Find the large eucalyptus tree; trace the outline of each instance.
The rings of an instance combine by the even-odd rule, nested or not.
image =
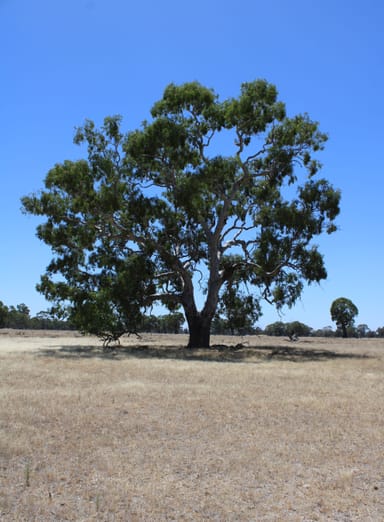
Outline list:
[[[253,292],[255,307],[262,297],[277,306],[291,305],[300,297],[304,282],[318,282],[327,276],[323,258],[312,240],[323,232],[335,231],[334,220],[339,211],[340,194],[324,179],[316,179],[320,164],[317,157],[327,138],[306,114],[288,117],[283,103],[278,101],[276,88],[262,79],[241,85],[241,93],[237,98],[221,101],[213,91],[196,82],[167,86],[161,100],[153,105],[150,121],[144,122],[141,128],[127,134],[121,132],[121,117],[108,117],[99,131],[91,120],[77,130],[74,143],[87,145],[87,160],[67,161],[52,167],[45,180],[45,190],[22,199],[25,212],[47,217],[37,230],[37,236],[51,247],[54,256],[38,287],[42,293],[84,330],[96,333],[103,328],[118,334],[136,329],[143,310],[158,301],[172,310],[183,309],[190,332],[189,347],[208,347],[210,342],[210,328],[221,294],[235,290]]]

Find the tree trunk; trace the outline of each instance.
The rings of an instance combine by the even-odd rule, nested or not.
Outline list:
[[[188,348],[209,348],[210,344],[210,332],[211,328],[212,318],[198,312],[192,315],[187,315],[187,319],[189,330],[189,339]]]
[[[343,338],[347,338],[348,336],[347,329],[345,324],[340,325],[342,326],[342,334]]]

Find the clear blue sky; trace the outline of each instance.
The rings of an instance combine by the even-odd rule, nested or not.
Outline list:
[[[80,151],[72,142],[75,127],[89,117],[100,124],[105,115],[123,114],[125,130],[136,128],[148,116],[151,105],[160,98],[166,84],[197,80],[216,90],[220,97],[237,96],[241,82],[264,78],[276,85],[289,113],[308,112],[331,137],[321,158],[324,164],[322,174],[342,191],[342,211],[338,220],[339,232],[318,241],[324,254],[329,275],[327,281],[307,289],[296,307],[285,311],[283,321],[300,320],[316,328],[331,324],[329,309],[332,301],[340,295],[352,299],[359,309],[358,324],[367,323],[372,330],[384,325],[383,296],[384,227],[383,178],[384,122],[384,3],[380,0],[325,0],[321,2],[308,0],[238,0],[151,1],[105,0],[0,0],[1,97],[0,104],[1,189],[0,193],[1,231],[0,272],[0,300],[7,305],[28,304],[33,315],[49,306],[34,288],[50,259],[50,250],[35,237],[37,219],[20,212],[20,197],[43,188],[44,176],[55,163],[79,157]],[[260,325],[265,325],[280,318],[267,304]]]

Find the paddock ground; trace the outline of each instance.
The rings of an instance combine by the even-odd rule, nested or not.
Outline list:
[[[185,350],[187,336],[151,335],[123,338],[121,345],[104,352],[98,339],[69,332],[38,332],[0,330],[0,520],[9,521],[302,521],[380,521],[384,519],[384,340],[302,338],[297,342],[265,336],[243,337],[212,337],[213,350]]]

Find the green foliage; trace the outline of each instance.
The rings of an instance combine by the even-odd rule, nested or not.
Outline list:
[[[181,332],[183,323],[184,323],[185,319],[183,314],[179,312],[169,314],[161,315],[157,317],[157,326],[155,331],[159,333],[167,333],[176,334]]]
[[[373,337],[374,336],[374,332],[371,331],[367,324],[359,324],[356,328],[356,333],[359,338]]]
[[[6,322],[8,327],[19,329],[23,329],[28,328],[29,323],[30,319],[30,311],[28,307],[23,303],[16,306],[17,307],[11,306],[8,309],[7,318]]]
[[[333,330],[331,326],[327,326],[320,329],[312,331],[312,335],[316,337],[335,337],[336,333]]]
[[[343,337],[348,337],[348,327],[350,328],[353,326],[355,317],[358,315],[358,310],[352,301],[346,298],[341,297],[333,301],[330,310],[332,321],[336,322],[337,327],[342,330]]]
[[[0,328],[3,328],[7,326],[7,320],[9,312],[8,308],[1,300],[0,302]]]
[[[310,336],[312,332],[312,328],[309,326],[305,324],[298,321],[292,321],[294,322],[287,323],[286,327],[287,329],[287,333],[291,338],[292,336],[303,337]]]
[[[281,321],[277,321],[273,323],[268,325],[267,325],[264,331],[265,335],[276,336],[282,336],[287,335],[287,328],[285,324]]]
[[[242,334],[253,331],[256,322],[259,318],[261,314],[261,309],[259,301],[253,295],[242,290],[242,288],[247,280],[247,274],[241,265],[241,258],[237,256],[227,256],[223,261],[223,266],[227,270],[231,269],[236,263],[240,263],[240,268],[234,272],[221,292],[216,314],[216,329],[220,328],[223,331],[228,332],[232,335],[238,334]]]
[[[34,317],[31,317],[29,308],[23,303],[16,306],[6,306],[0,300],[0,328],[23,329],[72,329],[72,325],[67,322],[59,320],[53,317],[47,312],[41,312]]]
[[[228,287],[221,297],[218,309],[218,313],[223,316],[225,328],[229,330],[232,335],[237,334],[241,334],[245,331],[251,330],[258,319],[260,315],[261,311],[259,302],[250,294],[246,295],[244,292],[240,292],[232,287]]]
[[[90,119],[76,132],[75,143],[87,146],[87,159],[78,161],[65,161],[52,167],[45,180],[45,191],[22,199],[25,212],[45,217],[37,232],[39,238],[52,248],[53,258],[38,288],[54,305],[54,309],[86,331],[114,336],[137,329],[146,308],[158,300],[173,312],[183,307],[190,330],[192,347],[209,345],[209,330],[220,301],[219,311],[234,328],[241,328],[240,307],[253,322],[260,312],[259,300],[263,298],[280,308],[293,305],[300,296],[304,283],[318,282],[327,276],[323,259],[312,240],[323,232],[332,233],[335,229],[334,221],[339,211],[340,194],[325,179],[314,179],[321,166],[316,156],[328,138],[306,114],[288,117],[275,87],[264,80],[242,84],[239,97],[220,101],[214,91],[195,82],[168,86],[162,98],[152,107],[151,118],[141,128],[125,134],[121,131],[121,116],[107,117],[99,130]],[[196,283],[205,294],[205,303],[200,311],[197,307],[195,297]],[[232,142],[221,155],[217,152],[224,140]]]
[[[291,338],[299,337],[303,337],[307,336],[312,335],[312,328],[306,324],[296,321],[285,323],[281,321],[278,321],[271,324],[267,325],[264,332],[266,335],[277,336],[287,336]]]
[[[377,337],[384,338],[384,327],[379,327],[378,329],[377,327],[376,333]]]

